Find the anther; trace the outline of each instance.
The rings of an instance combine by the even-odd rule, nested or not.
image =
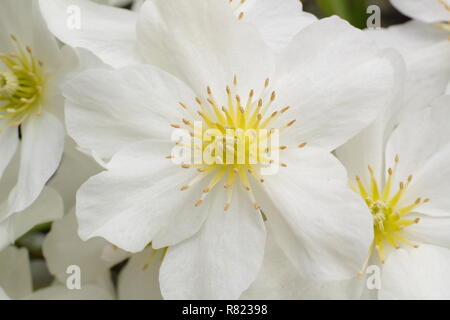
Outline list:
[[[296,121],[297,120],[294,120],[290,121],[287,125],[287,127],[289,127],[293,125]]]
[[[281,111],[281,113],[282,113],[286,112],[289,108],[290,110],[290,106],[288,106],[284,107]]]
[[[203,202],[203,200],[199,200],[195,203],[195,207],[196,207],[200,206]]]

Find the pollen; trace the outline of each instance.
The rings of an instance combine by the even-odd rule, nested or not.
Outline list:
[[[385,252],[386,246],[391,246],[397,249],[404,245],[416,248],[419,246],[407,239],[402,231],[407,227],[420,222],[419,218],[408,218],[408,215],[421,205],[429,201],[429,199],[418,198],[410,204],[399,206],[400,201],[404,196],[413,179],[413,175],[409,175],[405,181],[399,182],[397,188],[394,184],[396,171],[399,162],[399,158],[397,155],[394,160],[394,168],[388,168],[384,186],[381,185],[375,176],[373,168],[369,165],[368,169],[370,178],[369,185],[365,185],[357,175],[355,179],[356,184],[351,184],[352,189],[360,195],[364,200],[371,213],[373,219],[374,235],[374,239],[369,251],[369,255],[364,265],[365,268],[373,250],[377,251],[381,263],[384,263],[386,256]]]
[[[15,35],[11,35],[11,40],[16,48],[16,52],[9,54],[0,53],[0,120],[6,120],[6,123],[0,129],[4,129],[11,126],[18,126],[32,114],[39,114],[41,111],[41,102],[45,83],[43,74],[43,63],[36,59],[32,50],[30,47],[24,47]]]
[[[261,209],[255,197],[251,183],[252,179],[258,183],[264,183],[263,174],[263,169],[274,165],[283,168],[288,165],[279,161],[279,152],[291,148],[303,148],[307,143],[302,143],[291,147],[278,144],[279,133],[286,130],[294,124],[295,120],[280,120],[287,112],[290,107],[284,106],[279,109],[276,105],[276,92],[270,90],[270,79],[264,79],[257,91],[252,89],[242,97],[238,94],[238,79],[235,75],[230,84],[222,89],[221,100],[217,98],[212,88],[208,86],[203,96],[194,99],[195,109],[183,101],[178,104],[191,115],[191,119],[182,118],[178,123],[170,123],[171,127],[188,131],[189,142],[177,142],[177,146],[182,146],[201,156],[195,157],[193,162],[180,164],[182,168],[196,168],[197,174],[193,179],[181,187],[181,191],[187,190],[192,186],[206,179],[205,185],[199,198],[195,203],[196,207],[201,206],[208,195],[221,184],[226,195],[226,202],[223,207],[226,212],[230,207],[237,184],[241,186],[243,191],[247,194],[255,210]]]

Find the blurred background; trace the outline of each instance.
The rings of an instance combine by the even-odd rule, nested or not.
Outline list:
[[[409,18],[403,15],[392,6],[389,0],[302,0],[304,8],[304,11],[310,12],[321,18],[333,15],[337,15],[346,20],[356,27],[361,28],[365,28],[367,19],[371,14],[366,12],[368,7],[372,5],[377,5],[381,10],[381,27],[384,27],[405,22],[409,20]]]

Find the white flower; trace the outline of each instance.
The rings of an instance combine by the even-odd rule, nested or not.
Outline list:
[[[379,265],[381,273],[368,272],[380,287],[379,291],[367,287],[367,279],[356,277],[349,280],[326,282],[312,281],[301,277],[273,239],[270,231],[267,245],[265,261],[257,279],[243,295],[242,299],[424,299],[448,299],[450,295],[450,279],[448,275],[450,252],[450,239],[448,232],[450,221],[450,210],[448,177],[450,173],[447,165],[449,157],[449,139],[450,131],[446,123],[450,117],[449,95],[434,101],[433,106],[405,119],[392,134],[392,114],[390,109],[376,123],[338,150],[338,154],[352,174],[363,173],[352,183],[356,193],[363,193],[368,207],[362,214],[372,213],[374,221],[374,240],[365,264],[362,268],[362,274],[368,265]],[[390,166],[394,162],[394,166],[384,172],[383,167]],[[370,169],[364,168],[368,163],[372,165]],[[386,151],[386,161],[381,157]],[[419,195],[432,198],[418,198]],[[385,144],[385,136],[390,137]],[[403,177],[406,182],[398,182]],[[359,179],[362,187],[357,187]],[[410,175],[405,172],[412,172],[416,174]],[[390,159],[397,158],[397,163]]]
[[[228,9],[226,2],[201,0],[189,1],[146,1],[140,12],[137,46],[148,60],[157,61],[166,71],[146,65],[110,70],[87,71],[65,85],[67,121],[69,131],[79,145],[104,159],[111,159],[105,172],[90,179],[78,192],[77,212],[82,240],[100,236],[128,252],[141,252],[150,242],[155,249],[168,247],[160,271],[160,282],[164,298],[237,298],[253,281],[262,263],[265,239],[265,226],[259,210],[260,205],[276,234],[277,240],[303,276],[330,280],[350,277],[359,269],[372,237],[370,217],[358,214],[365,204],[346,187],[346,172],[329,152],[345,142],[376,118],[379,107],[389,102],[393,80],[393,70],[389,59],[375,50],[364,34],[337,18],[325,19],[302,30],[278,59],[261,38],[254,26],[236,18]],[[215,123],[223,127],[246,123],[248,128],[281,128],[281,168],[277,174],[261,179],[259,169],[270,160],[262,157],[251,168],[214,164],[212,170],[201,165],[200,172],[175,165],[169,156],[175,144],[170,140],[173,129],[202,120],[206,128]]]
[[[450,131],[447,123],[450,116],[449,101],[450,96],[444,96],[435,100],[429,108],[409,115],[403,119],[393,133],[392,109],[387,109],[385,116],[341,148],[337,150],[337,155],[344,163],[348,170],[352,180],[351,186],[366,202],[368,209],[374,220],[374,228],[375,236],[365,265],[372,263],[386,263],[383,269],[383,277],[394,283],[383,283],[378,297],[383,297],[385,285],[393,295],[393,288],[397,288],[398,298],[414,297],[431,298],[448,298],[450,292],[432,289],[443,285],[428,277],[419,277],[407,280],[428,289],[415,292],[404,291],[408,286],[404,277],[395,279],[391,276],[404,266],[403,263],[388,262],[393,248],[401,249],[393,254],[395,261],[402,258],[418,261],[419,257],[428,255],[427,250],[443,251],[422,244],[436,245],[448,248],[450,244],[447,231],[450,220],[450,203],[448,195],[450,191],[450,171],[448,165],[450,145],[449,146]],[[434,263],[446,264],[446,255],[433,254],[439,260],[431,261],[422,260],[422,264],[411,266],[411,274],[420,275],[413,270],[426,268]],[[404,254],[403,250],[413,250]],[[421,251],[414,252],[419,246]]]
[[[143,61],[140,53],[136,45],[136,27],[139,17],[138,13],[127,10],[98,5],[87,0],[41,0],[40,2],[43,13],[51,31],[63,42],[72,46],[89,49],[107,63],[115,67],[137,64]],[[297,0],[248,0],[244,1],[238,0],[213,0],[211,4],[215,6],[215,2],[222,2],[222,9],[231,12],[238,18],[244,21],[252,23],[261,31],[264,40],[275,49],[279,51],[285,47],[299,30],[317,20],[313,15],[302,11],[302,3]],[[74,5],[80,7],[80,20],[82,24],[81,29],[67,28],[67,9]]]
[[[43,223],[50,222],[63,216],[63,204],[60,195],[53,189],[45,186],[38,198],[29,207],[22,211],[3,218],[0,222],[0,250],[12,243],[34,227],[35,226]],[[2,178],[0,185],[0,194],[6,196],[16,183],[17,179],[17,173],[20,166],[20,156],[17,152],[12,160],[8,170]],[[0,207],[0,212],[7,212],[8,206],[7,201],[4,201]]]
[[[6,200],[3,193],[0,200],[4,202],[0,217],[0,222],[8,218],[14,213],[22,211],[29,207],[38,197],[47,181],[58,167],[63,149],[64,141],[64,127],[56,115],[62,113],[62,101],[57,87],[66,66],[56,42],[54,38],[47,29],[46,25],[42,18],[36,1],[20,0],[4,0],[0,6],[0,150],[2,156],[0,160],[0,178],[4,173],[16,153],[20,153],[17,181]]]
[[[391,4],[404,14],[412,18],[426,23],[449,22],[450,20],[450,0],[390,0]]]

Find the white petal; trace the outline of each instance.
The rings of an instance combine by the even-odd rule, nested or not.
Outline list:
[[[0,286],[0,300],[10,300],[10,298],[4,291]]]
[[[404,108],[397,118],[401,120],[414,111],[421,110],[427,106],[435,98],[443,94],[450,79],[450,46],[448,40],[448,32],[426,24],[416,21],[412,21],[407,23],[390,27],[385,29],[373,31],[369,31],[369,35],[374,39],[380,48],[393,48],[399,51],[402,55],[405,61],[407,69],[407,77],[404,83],[405,87],[403,100],[398,105]]]
[[[444,96],[440,99],[436,100],[433,106],[410,116],[402,122],[392,135],[387,146],[386,161],[389,166],[393,162],[395,155],[399,155],[400,161],[396,175],[400,181],[404,181],[409,175],[413,175],[413,180],[399,205],[405,205],[414,202],[418,197],[432,199],[416,209],[418,212],[433,215],[450,215],[450,199],[448,195],[450,191],[450,168],[447,163],[450,158],[450,128],[447,123],[450,116],[450,96]]]
[[[159,271],[162,259],[164,249],[158,251],[148,248],[143,251],[132,256],[120,274],[118,281],[118,298],[121,300],[161,300],[162,298],[159,286]]]
[[[419,223],[408,226],[404,231],[406,238],[416,243],[421,244],[421,243],[439,246],[443,247],[450,248],[450,234],[448,231],[450,228],[450,217],[433,217],[425,215],[411,214],[404,218],[411,219],[420,218]]]
[[[286,47],[298,31],[318,20],[314,15],[302,11],[302,3],[297,0],[248,0],[234,12],[238,14],[244,12],[244,21],[248,21],[256,25],[266,42],[275,50],[280,51]]]
[[[2,9],[0,13],[0,52],[9,54],[17,51],[15,44],[11,39],[9,35],[13,34],[21,42],[23,46],[30,46],[35,56],[45,63],[46,69],[55,69],[59,66],[61,59],[57,43],[53,35],[49,32],[40,12],[38,4],[36,0],[6,0],[2,2]]]
[[[237,187],[231,206],[228,211],[223,211],[223,205],[226,201],[225,192],[219,190],[214,198],[214,204],[211,208],[210,215],[201,230],[193,237],[175,246],[169,247],[163,261],[160,271],[160,282],[162,295],[166,299],[237,299],[241,294],[255,279],[262,264],[265,241],[265,227],[260,213],[253,208],[243,189]]]
[[[450,21],[450,3],[448,0],[397,0],[391,0],[392,5],[404,14],[414,19],[420,20],[424,22],[430,23],[444,21]]]
[[[63,63],[60,68],[58,76],[53,80],[56,85],[57,89],[57,94],[61,95],[60,91],[63,87],[66,81],[70,80],[82,72],[91,69],[111,69],[111,67],[103,62],[100,58],[95,55],[90,51],[82,48],[73,48],[67,45],[62,47],[61,52],[64,57]],[[59,104],[58,109],[63,110]]]
[[[148,63],[153,64],[173,74],[191,86],[198,95],[205,92],[208,85],[218,94],[225,93],[225,87],[233,81],[234,74],[238,78],[240,94],[247,95],[250,90],[263,83],[266,78],[271,76],[273,69],[273,60],[268,48],[253,24],[240,21],[233,15],[228,2],[221,0],[192,0],[188,1],[180,0],[155,0],[145,2],[141,9],[137,26],[138,42],[138,48],[144,60]]]
[[[198,208],[193,205],[202,193],[200,183],[187,190],[180,191],[181,187],[187,184],[198,172],[192,169],[182,169],[165,156],[170,155],[173,144],[151,140],[147,140],[130,146],[115,155],[108,166],[109,170],[90,179],[80,188],[77,198],[77,212],[80,228],[79,232],[82,239],[87,239],[97,236],[103,237],[112,243],[129,252],[138,252],[151,242],[155,248],[163,247],[174,244],[191,236],[199,229],[207,215],[212,204],[208,200]]]
[[[268,176],[258,191],[257,197],[274,233],[274,237],[291,261],[296,267],[302,277],[318,280],[329,281],[348,279],[357,274],[361,268],[364,260],[367,255],[369,246],[373,239],[372,219],[364,203],[357,194],[348,187],[346,173],[343,167],[332,155],[325,151],[314,147],[304,147],[306,148],[282,151],[283,161],[287,164],[287,168],[280,168],[278,173]]]
[[[3,175],[4,171],[10,162],[16,151],[19,140],[19,135],[17,127],[10,127],[5,130],[0,132],[0,154],[2,155],[0,159],[0,180]]]
[[[46,112],[38,116],[36,115],[26,121],[22,127],[22,136],[20,166],[18,180],[17,184],[11,192],[9,199],[12,212],[18,212],[25,209],[37,198],[45,184],[54,173],[58,167],[61,159],[64,145],[64,130],[63,126],[57,118]]]
[[[396,59],[398,67],[396,67],[394,93],[392,101],[386,106],[384,111],[380,113],[376,121],[335,151],[336,156],[344,165],[347,170],[350,179],[354,180],[358,175],[365,185],[369,184],[370,176],[368,169],[369,164],[373,169],[377,181],[381,181],[384,176],[384,156],[387,140],[398,123],[398,117],[403,105],[404,93],[405,65],[400,56],[396,54],[392,54],[392,59]]]
[[[78,226],[76,219],[75,213],[71,212],[65,216],[62,220],[55,221],[43,244],[43,254],[46,259],[49,270],[58,280],[64,283],[69,275],[66,272],[68,267],[72,265],[76,265],[80,267],[82,274],[81,280],[83,284],[91,283],[107,272],[112,265],[110,262],[104,261],[101,257],[104,247],[109,244],[104,240],[99,238],[90,240],[85,242],[80,239],[77,232]]]
[[[440,29],[435,26],[420,22],[420,21],[411,20],[405,23],[391,26],[387,28],[378,29],[374,30],[370,29],[364,31],[368,33],[375,42],[382,48],[394,48],[399,51],[402,55],[408,56],[409,55],[416,55],[418,50],[426,48],[439,42],[446,41],[449,34],[444,30]]]
[[[385,55],[375,49],[371,42],[363,32],[352,27],[346,22],[336,17],[332,17],[316,22],[299,32],[279,60],[278,77],[276,81],[277,105],[292,107],[292,115],[297,121],[292,128],[291,140],[297,144],[304,141],[332,150],[344,143],[354,135],[370,124],[391,100],[394,93],[394,68],[391,54]]]
[[[75,144],[71,138],[66,138],[65,144],[65,148],[59,168],[49,182],[48,186],[58,190],[64,201],[65,208],[74,208],[76,192],[85,181],[92,176],[99,173],[102,169],[98,163],[90,157],[76,149]]]
[[[50,29],[61,41],[74,47],[79,47],[89,49],[107,63],[115,67],[119,67],[139,63],[135,50],[135,43],[136,35],[135,31],[136,23],[136,14],[128,10],[95,4],[89,1],[79,0],[63,0],[59,1],[47,0],[41,0],[40,5],[43,15]]]
[[[387,260],[382,273],[382,286],[379,293],[379,299],[397,299],[401,300],[406,299],[420,300],[427,299],[450,299],[450,277],[448,272],[450,265],[450,250],[441,247],[429,245],[407,250],[403,249],[396,250]]]
[[[269,231],[266,244],[265,255],[263,266],[257,278],[247,291],[244,292],[240,299],[248,300],[271,299],[269,300],[289,299],[298,299],[302,300],[309,299],[331,299],[335,300],[352,299],[358,299],[365,284],[365,280],[356,277],[349,280],[326,282],[305,279],[300,276],[297,270],[289,260],[273,238],[272,232]]]
[[[51,188],[44,188],[41,194],[35,202],[25,210],[14,214],[0,223],[0,249],[15,241],[17,239],[33,228],[33,227],[43,223],[54,221],[62,217],[64,213],[62,200],[59,194]]]
[[[102,287],[94,284],[90,284],[84,285],[81,289],[77,289],[69,290],[65,285],[59,284],[55,284],[50,287],[38,290],[27,296],[22,299],[27,300],[110,300],[114,299],[114,298],[109,291]]]
[[[11,246],[0,251],[0,286],[11,299],[18,299],[32,292],[32,284],[28,253],[26,249],[21,249]]]
[[[89,70],[66,84],[64,94],[67,100],[66,105],[66,120],[69,133],[81,147],[90,149],[103,158],[109,158],[119,150],[128,144],[151,138],[170,140],[173,129],[170,124],[180,122],[183,117],[187,117],[185,110],[180,106],[179,102],[189,103],[194,101],[195,95],[187,86],[169,74],[150,66],[144,65],[124,68],[117,71],[107,70]]]

